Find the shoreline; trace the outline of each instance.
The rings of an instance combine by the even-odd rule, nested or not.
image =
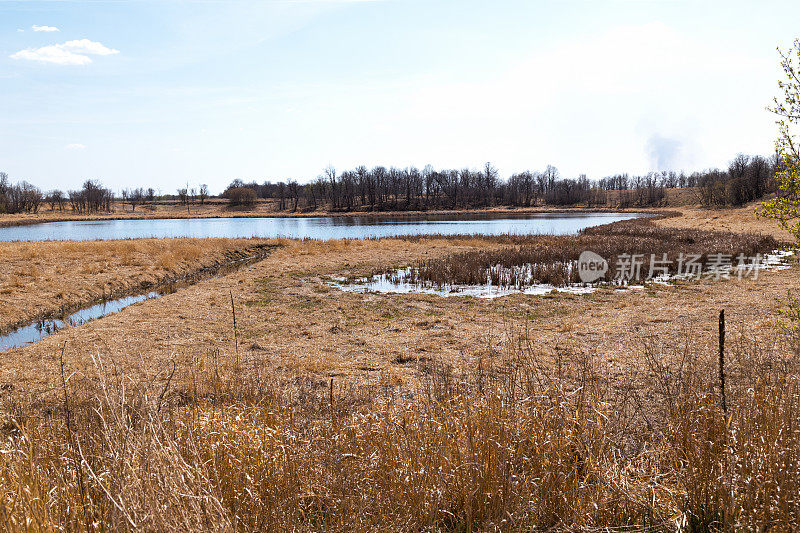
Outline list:
[[[170,286],[192,285],[218,273],[226,274],[236,270],[243,261],[266,257],[280,245],[274,240],[254,239],[182,239],[168,240],[142,239],[135,241],[66,241],[43,243],[3,243],[0,247],[5,272],[0,277],[0,337],[36,321],[62,317],[92,305],[153,290],[168,290]]]
[[[515,209],[507,208],[412,211],[352,211],[348,212],[330,211],[298,212],[243,212],[225,213],[217,211],[190,214],[166,213],[139,214],[133,213],[117,213],[90,215],[60,216],[49,216],[10,218],[17,215],[0,215],[0,228],[27,226],[31,225],[62,222],[116,221],[123,220],[173,220],[196,219],[301,218],[338,218],[385,219],[411,217],[424,219],[431,217],[483,216],[512,215],[520,216],[552,213],[556,214],[569,213],[640,213],[670,216],[678,216],[680,211],[674,208],[668,207],[618,208],[604,208],[574,207],[570,208],[541,206],[534,208]]]
[[[456,366],[479,355],[488,335],[501,343],[508,327],[529,327],[546,346],[556,344],[565,336],[582,349],[596,347],[601,355],[624,367],[632,362],[618,344],[629,340],[630,327],[649,329],[660,336],[681,338],[674,324],[692,324],[696,329],[710,331],[721,306],[732,321],[749,321],[761,331],[774,316],[773,299],[785,296],[786,288],[797,288],[797,262],[790,269],[766,273],[757,279],[733,279],[717,283],[706,280],[669,286],[650,286],[641,291],[622,292],[607,288],[585,295],[560,294],[533,297],[516,293],[497,300],[443,298],[435,295],[359,294],[336,290],[326,283],[335,277],[359,277],[384,268],[395,268],[422,260],[442,258],[470,251],[492,251],[505,246],[491,237],[462,236],[457,238],[312,241],[293,240],[253,265],[218,278],[207,280],[154,301],[144,302],[115,315],[61,332],[34,345],[20,349],[0,369],[28,390],[41,390],[31,374],[46,381],[51,377],[39,361],[68,339],[71,349],[70,364],[82,367],[98,345],[132,373],[139,358],[159,367],[177,351],[177,363],[191,366],[193,350],[219,350],[230,355],[235,353],[231,296],[236,306],[238,349],[247,358],[267,356],[270,370],[284,376],[297,373],[311,378],[356,383],[371,382],[380,376],[364,368],[380,368],[413,387],[421,375],[404,361],[428,358]],[[659,218],[652,223],[679,228],[698,228],[721,231],[729,223],[709,212],[710,224],[706,228],[694,217]],[[751,216],[730,230],[763,233],[765,228]],[[32,298],[41,290],[40,286],[28,285]],[[51,274],[40,266],[40,279]],[[745,212],[731,212],[730,219]]]

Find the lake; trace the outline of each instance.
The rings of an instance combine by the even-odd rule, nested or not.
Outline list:
[[[645,216],[639,213],[544,213],[420,216],[372,216],[223,218],[73,221],[53,222],[0,228],[0,241],[97,240],[192,237],[197,238],[270,238],[281,237],[318,240],[375,238],[412,235],[433,235],[574,234],[585,228]]]

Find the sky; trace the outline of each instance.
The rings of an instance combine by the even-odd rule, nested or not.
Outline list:
[[[599,178],[616,173],[724,167],[737,153],[771,154],[776,136],[775,117],[767,111],[781,75],[776,47],[788,48],[800,34],[800,1],[637,0],[611,1],[463,0],[0,0],[0,168],[15,181],[27,180],[45,190],[78,188],[84,179],[96,179],[114,189],[151,186],[164,193],[205,183],[216,193],[233,179],[308,182],[330,165],[342,171],[360,165],[475,168],[491,161],[503,175],[555,165],[563,176]]]

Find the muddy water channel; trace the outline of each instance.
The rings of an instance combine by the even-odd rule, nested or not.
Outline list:
[[[66,327],[75,327],[95,319],[118,312],[126,307],[145,300],[162,296],[159,292],[153,291],[144,294],[124,297],[97,304],[75,312],[60,318],[50,318],[39,320],[16,329],[5,335],[0,335],[0,352],[4,352],[14,348],[23,347],[40,341],[50,335]]]
[[[263,259],[267,256],[271,247],[259,248],[256,253],[210,267],[201,269],[179,278],[168,280],[140,292],[107,299],[76,310],[62,312],[49,316],[41,317],[29,323],[15,326],[8,331],[0,331],[0,353],[36,343],[64,328],[76,327],[96,319],[116,313],[129,306],[148,300],[158,298],[166,294],[172,293],[201,281],[229,274]]]

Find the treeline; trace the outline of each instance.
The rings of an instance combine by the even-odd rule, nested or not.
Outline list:
[[[748,156],[740,154],[730,163],[726,172],[716,169],[705,174],[698,179],[697,183],[701,204],[711,206],[721,206],[728,205],[739,206],[762,197],[766,194],[775,192],[777,188],[775,176],[779,163],[777,157],[769,159],[759,156]]]
[[[111,211],[115,197],[114,193],[109,189],[102,186],[99,182],[92,180],[88,180],[84,182],[82,189],[74,191],[68,191],[68,196],[70,205],[73,211],[79,213],[90,213],[104,211]],[[61,192],[57,190],[49,193],[51,197]]]
[[[327,209],[333,211],[439,210],[545,206],[634,207],[665,205],[667,189],[693,189],[696,202],[709,206],[739,206],[776,191],[775,175],[779,159],[739,154],[725,170],[714,169],[688,174],[681,172],[653,172],[642,175],[619,174],[592,181],[584,175],[574,178],[563,178],[555,167],[549,165],[542,171],[523,171],[502,180],[493,164],[486,163],[482,169],[438,170],[429,165],[421,169],[414,167],[401,168],[377,166],[371,169],[362,166],[339,173],[332,166],[310,183],[301,184],[294,180],[258,183],[234,180],[222,195],[233,206],[252,206],[259,198],[274,200],[279,210],[288,211]],[[81,189],[70,191],[53,190],[46,193],[24,181],[12,185],[6,173],[0,173],[0,213],[36,212],[46,203],[52,211],[70,209],[78,214],[112,210],[115,199],[114,192],[93,180],[85,181]],[[177,200],[188,206],[198,200],[201,205],[210,197],[207,185],[178,189],[176,196],[156,196],[154,189],[135,188],[122,190],[121,201],[135,210],[136,206],[157,200]]]
[[[293,179],[286,182],[247,183],[235,179],[221,196],[228,197],[244,188],[252,189],[259,198],[277,200],[279,210],[314,210],[322,207],[334,211],[352,211],[359,210],[376,211],[485,208],[495,206],[529,207],[537,204],[570,205],[587,201],[596,185],[583,175],[577,179],[562,179],[555,167],[549,166],[542,172],[525,172],[514,175],[507,180],[501,179],[495,167],[488,163],[481,169],[437,170],[429,165],[422,169],[411,167],[403,169],[379,166],[369,169],[363,166],[338,174],[333,167],[326,168],[324,174],[307,184],[300,184]]]
[[[64,211],[67,204],[75,213],[90,213],[104,211],[111,211],[115,197],[113,191],[102,186],[99,182],[92,180],[85,181],[81,189],[69,191],[65,194],[62,190],[54,190],[44,193],[38,188],[25,181],[13,185],[6,173],[0,171],[0,213],[37,213],[43,204],[48,204],[52,211],[58,210]]]
[[[775,190],[774,180],[776,160],[757,156],[738,155],[726,171],[715,169],[689,174],[682,172],[653,172],[643,175],[620,174],[590,181],[585,175],[574,178],[562,178],[555,167],[549,166],[543,171],[527,171],[514,174],[505,180],[500,178],[496,169],[489,162],[480,170],[437,170],[430,166],[421,169],[410,167],[403,169],[379,166],[369,169],[363,166],[340,173],[330,166],[311,183],[301,184],[294,180],[283,182],[246,183],[235,179],[222,195],[241,205],[254,202],[256,198],[277,200],[277,209],[293,211],[326,208],[333,211],[372,211],[488,208],[495,206],[517,207],[586,205],[591,206],[630,207],[657,206],[665,203],[667,189],[694,188],[697,192],[697,201],[705,205],[742,205]],[[255,196],[242,203],[243,189],[253,190]]]
[[[43,192],[37,187],[24,180],[13,185],[5,172],[0,172],[0,213],[14,214],[19,213],[37,213],[43,205],[49,206],[50,210],[63,212],[68,209],[75,213],[84,214],[113,211],[115,202],[121,202],[124,210],[126,203],[134,212],[137,206],[158,201],[178,201],[183,204],[192,204],[198,201],[202,205],[210,197],[207,184],[202,185],[197,188],[178,189],[176,195],[158,195],[154,189],[141,187],[123,190],[118,198],[112,190],[95,180],[86,180],[80,189],[65,192],[59,189]]]
[[[155,189],[151,188],[146,189],[139,187],[141,188],[128,189],[124,189],[121,194],[121,199],[124,205],[125,203],[129,204],[134,212],[137,205],[143,204],[146,202],[153,202],[156,197]]]
[[[6,172],[0,172],[0,213],[14,213],[27,212],[34,213],[38,211],[43,201],[43,195],[39,189],[25,181],[12,185]]]

